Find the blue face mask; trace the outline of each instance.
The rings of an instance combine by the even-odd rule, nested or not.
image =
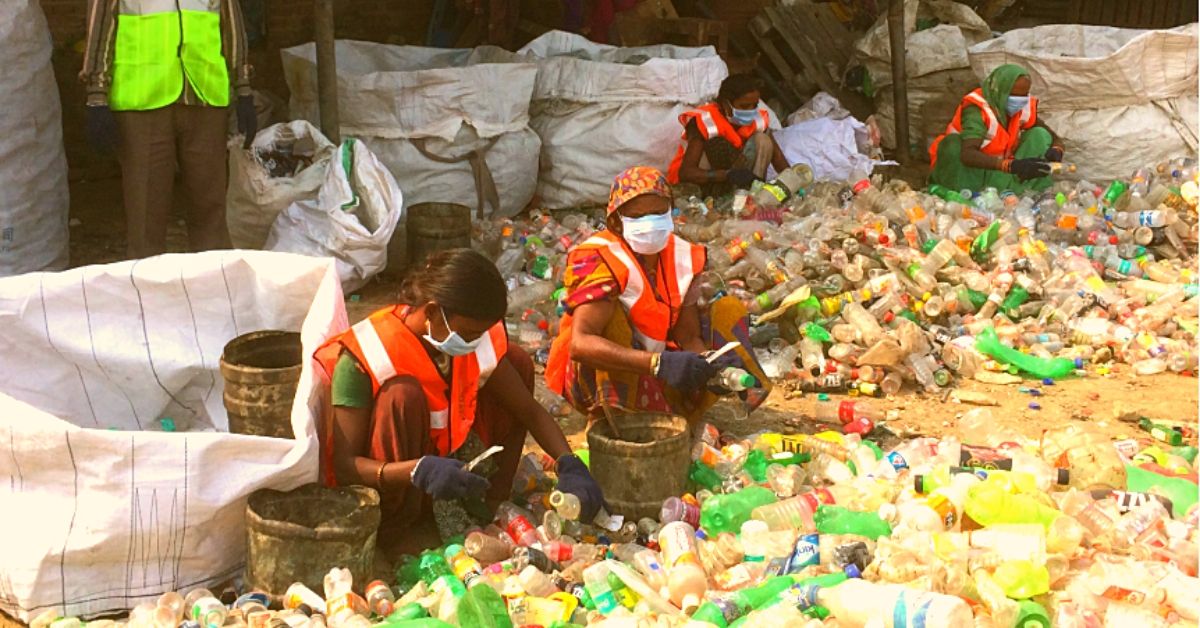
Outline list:
[[[1028,104],[1030,99],[1029,96],[1010,96],[1007,98],[1006,109],[1007,114],[1011,116],[1024,109]]]
[[[444,309],[439,307],[444,324],[448,332],[447,337],[440,341],[433,338],[430,323],[426,319],[427,333],[422,337],[437,350],[451,357],[460,357],[474,352],[482,342],[483,336],[469,342],[465,341],[460,335],[449,327]]]
[[[752,124],[755,122],[758,116],[758,111],[755,109],[747,109],[747,110],[732,108],[732,113],[731,120],[740,126]]]

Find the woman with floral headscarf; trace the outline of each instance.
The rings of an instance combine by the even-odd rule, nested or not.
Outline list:
[[[935,140],[930,149],[932,171],[929,182],[958,190],[979,191],[988,187],[1020,193],[1030,190],[1043,190],[1051,184],[1049,162],[1062,161],[1063,149],[1060,140],[1037,116],[1038,100],[1030,95],[1031,81],[1027,70],[1013,64],[1004,64],[992,71],[981,87],[964,96],[944,134]]]
[[[727,366],[741,366],[757,379],[757,386],[743,392],[742,398],[752,408],[764,401],[770,386],[750,347],[746,309],[735,297],[721,297],[702,309],[699,284],[707,259],[704,246],[688,242],[673,234],[671,190],[663,173],[652,167],[633,167],[618,175],[612,186],[607,211],[607,228],[568,252],[564,280],[566,312],[551,351],[545,374],[549,387],[590,417],[600,416],[607,407],[635,411],[669,412],[697,420],[716,400],[716,393],[728,392],[709,386],[710,380]],[[711,362],[705,354],[730,342],[738,342],[738,348]]]

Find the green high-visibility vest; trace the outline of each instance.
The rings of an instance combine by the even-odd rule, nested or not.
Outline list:
[[[222,0],[120,0],[119,7],[109,104],[112,110],[148,110],[164,107],[179,99],[185,78],[202,101],[212,106],[228,106],[230,99],[230,84],[226,62],[222,50],[220,15]]]

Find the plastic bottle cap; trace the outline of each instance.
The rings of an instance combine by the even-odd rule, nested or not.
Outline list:
[[[697,609],[700,605],[700,597],[694,594],[685,594],[681,601],[681,609],[684,613],[689,615]]]
[[[844,571],[849,578],[861,578],[862,574],[861,570],[854,564],[849,564],[844,567]]]
[[[913,476],[913,489],[915,492],[923,494],[924,492],[923,483],[926,476],[919,474]]]
[[[1069,469],[1057,469],[1057,483],[1060,485],[1068,485],[1070,481],[1070,476]]]

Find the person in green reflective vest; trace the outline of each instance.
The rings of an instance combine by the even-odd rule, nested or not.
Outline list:
[[[226,133],[230,105],[234,105],[239,129],[247,149],[258,127],[250,83],[252,69],[247,59],[245,30],[238,0],[89,0],[87,39],[81,79],[87,86],[87,127],[90,144],[101,153],[115,152],[121,165],[127,230],[127,256],[135,259],[165,252],[166,231],[174,196],[174,178],[178,171],[189,206],[185,214],[190,248],[197,251],[230,247],[225,217],[226,159]]]
[[[1051,162],[1060,162],[1064,156],[1062,142],[1038,115],[1038,99],[1030,94],[1032,84],[1028,71],[1014,64],[1004,64],[992,71],[980,87],[964,96],[946,130],[930,147],[931,168],[930,183],[956,190],[980,191],[988,187],[1020,193],[1044,190],[1051,185]]]

